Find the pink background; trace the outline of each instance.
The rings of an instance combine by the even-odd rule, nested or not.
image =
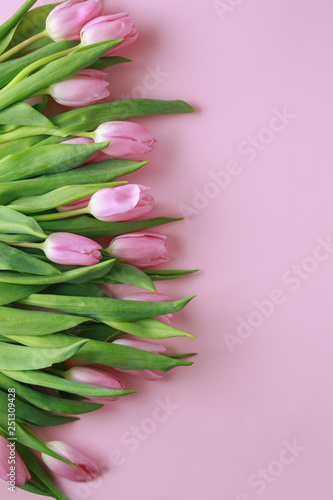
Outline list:
[[[171,267],[201,269],[200,275],[160,285],[159,290],[177,298],[197,293],[199,297],[174,319],[174,324],[198,335],[198,340],[171,340],[165,343],[178,351],[199,351],[193,368],[175,370],[156,383],[131,380],[130,387],[140,389],[139,393],[99,412],[83,417],[81,422],[42,433],[46,438],[61,438],[87,452],[108,470],[99,481],[82,486],[60,481],[72,500],[251,500],[258,498],[265,500],[331,500],[333,495],[332,466],[333,455],[332,340],[333,307],[332,302],[333,249],[319,249],[317,240],[333,237],[332,45],[333,6],[331,0],[246,0],[226,0],[219,2],[204,0],[111,0],[104,3],[108,13],[127,11],[134,17],[141,34],[137,44],[123,53],[135,62],[110,69],[112,97],[184,98],[199,110],[193,115],[140,119],[156,135],[158,143],[150,165],[130,178],[152,186],[157,202],[154,214],[176,216],[185,211],[193,213],[188,222],[164,227],[170,238]],[[164,422],[152,422],[159,402],[169,398],[173,406]],[[21,0],[1,1],[3,19],[21,4]],[[124,442],[135,426],[144,428],[141,441]],[[110,465],[109,455],[118,449],[121,465]],[[237,333],[240,318],[257,326],[245,326]],[[13,498],[2,485],[2,499]],[[17,491],[16,499],[30,498],[28,494]],[[146,77],[157,68],[159,77]],[[255,311],[265,306],[266,317]],[[294,446],[294,455],[287,449]]]

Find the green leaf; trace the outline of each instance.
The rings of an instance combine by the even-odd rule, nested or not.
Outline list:
[[[9,207],[24,213],[31,213],[29,214],[50,210],[91,195],[102,189],[114,187],[126,182],[115,182],[113,183],[90,184],[84,185],[79,185],[65,186],[54,190],[42,195],[28,196],[23,197],[10,203]]]
[[[17,153],[25,150],[28,149],[38,142],[42,139],[38,136],[34,137],[28,137],[16,140],[8,143],[2,144],[0,146],[0,159],[2,159],[11,154]]]
[[[0,282],[25,285],[52,285],[52,284],[68,282],[75,283],[83,283],[100,279],[106,274],[108,273],[112,266],[114,261],[110,259],[110,260],[102,262],[93,266],[86,266],[73,269],[61,273],[55,268],[54,268],[57,273],[50,276],[24,276],[17,273],[4,272],[0,272]],[[24,254],[37,260],[41,263],[46,263],[36,258],[29,254]],[[1,263],[1,256],[0,261]]]
[[[165,280],[178,279],[189,275],[198,272],[198,270],[146,270],[145,268],[145,274],[150,277],[151,281],[161,281]]]
[[[110,322],[110,325],[114,328],[120,331],[140,337],[152,339],[160,339],[176,337],[180,337],[184,336],[192,338],[197,338],[194,336],[184,331],[175,328],[162,322],[152,318],[148,318],[135,321],[127,322]]]
[[[0,370],[35,370],[48,367],[55,363],[67,360],[72,356],[83,346],[86,341],[81,339],[81,341],[69,347],[59,348],[33,348],[3,343],[2,342],[0,354]]]
[[[31,429],[24,424],[19,424],[17,421],[15,424],[15,436],[18,442],[28,447],[41,452],[58,459],[66,463],[72,463],[50,450],[41,439],[40,439],[33,433]],[[0,412],[0,425],[3,430],[7,429],[8,421],[8,416]]]
[[[94,105],[60,114],[51,118],[51,121],[57,126],[63,128],[70,133],[96,129],[100,125],[105,122],[111,121],[124,120],[141,116],[182,113],[188,113],[194,111],[192,107],[183,101],[178,100],[174,101],[167,101],[147,99],[134,99],[132,100],[126,100],[116,101]]]
[[[14,104],[0,111],[0,124],[4,124],[25,126],[26,125],[36,127],[40,127],[55,128],[51,121],[33,107],[26,103],[27,102],[22,101]]]
[[[54,3],[47,5],[41,6],[28,11],[30,7],[26,9],[14,37],[10,46],[10,48],[41,32],[45,30],[46,19],[49,14],[59,3]],[[36,2],[30,2],[31,6]],[[29,49],[33,48],[29,45]]]
[[[20,20],[29,9],[35,4],[37,0],[27,0],[9,19],[0,26],[0,38],[3,38]],[[25,33],[25,37],[26,39],[26,35]]]
[[[89,318],[65,314],[42,311],[36,311],[19,309],[11,307],[6,307],[0,306],[0,313],[1,335],[45,335],[69,329],[74,327],[89,320]]]
[[[68,380],[45,372],[36,370],[28,371],[8,371],[3,370],[3,373],[7,376],[12,378],[20,382],[32,385],[37,385],[42,387],[46,387],[84,396],[91,397],[115,397],[127,395],[136,391],[132,391],[112,389],[95,386],[82,383],[74,382]],[[28,349],[26,346],[24,349]],[[65,335],[64,337],[69,338]]]
[[[107,325],[101,324],[94,324],[90,323],[81,327],[73,329],[71,332],[69,330],[67,333],[78,336],[98,341],[105,342],[122,334],[123,333]]]
[[[50,497],[56,498],[51,493],[47,493],[46,490],[41,489],[41,487],[37,486],[37,485],[30,481],[28,481],[22,486],[15,486],[18,488],[24,491],[26,491],[34,494]]]
[[[0,42],[0,56],[4,52],[10,43],[15,33],[16,27],[14,27]]]
[[[175,359],[159,354],[149,352],[117,344],[97,341],[93,340],[89,340],[73,357],[82,361],[99,364],[111,367],[123,369],[144,369],[168,371],[178,366],[189,366],[194,363],[179,359]],[[53,385],[48,385],[52,380],[52,384],[56,381],[45,376],[52,376],[43,372],[32,371],[28,372],[5,372],[5,375],[24,383],[49,387],[53,387]],[[36,337],[24,337],[19,341],[26,344],[38,344],[42,341],[47,341],[49,346],[60,346],[71,345],[80,338],[61,334],[46,335],[43,339]],[[89,396],[81,391],[76,394]],[[58,381],[64,381],[58,377],[54,377]],[[43,374],[43,379],[41,380],[40,374]],[[57,386],[56,389],[65,390]],[[65,388],[66,392],[72,392]]]
[[[98,60],[90,66],[90,68],[100,70],[102,70],[121,63],[131,62],[131,60],[129,59],[117,56],[114,56],[110,57],[103,57]]]
[[[61,144],[42,146],[38,146],[4,158],[0,162],[0,182],[13,181],[33,177],[44,174],[54,174],[64,172],[86,161],[95,153],[106,147],[107,143],[91,144]]]
[[[16,422],[23,423],[40,427],[56,426],[65,424],[79,419],[72,417],[66,417],[57,415],[53,415],[46,412],[16,398],[15,401],[15,418]],[[8,394],[0,390],[0,412],[5,413],[8,417]]]
[[[35,406],[44,410],[55,413],[69,415],[76,415],[91,412],[103,407],[104,405],[82,401],[78,401],[63,399],[46,394],[14,380],[6,376],[0,372],[0,387],[6,390],[14,388],[17,396]]]
[[[97,281],[100,283],[117,284],[126,284],[154,292],[156,292],[156,289],[151,279],[141,270],[131,265],[125,264],[116,261],[111,271],[101,279]]]
[[[20,234],[25,235],[27,234],[35,236],[38,239],[44,240],[47,236],[42,230],[38,223],[31,217],[29,217],[13,209],[4,206],[0,206],[0,232],[7,234]]]
[[[138,221],[122,222],[103,222],[93,218],[84,216],[80,216],[72,219],[53,221],[40,222],[40,225],[47,234],[55,232],[59,232],[66,231],[91,238],[96,238],[112,236],[129,233],[151,228],[173,222],[179,221],[183,219],[161,217],[157,218]]]
[[[46,46],[38,50],[30,52],[29,54],[23,56],[16,59],[6,61],[1,63],[0,82],[0,87],[3,87],[11,81],[18,73],[31,64],[36,61],[53,54],[67,50],[76,46],[78,42],[68,41],[64,41],[60,42],[56,42]],[[31,49],[31,45],[29,48]]]
[[[32,256],[16,248],[11,247],[1,242],[0,243],[0,270],[6,270],[15,271],[22,273],[44,275],[54,275],[60,273],[55,267]]]
[[[6,204],[21,197],[39,195],[47,193],[52,190],[69,185],[83,185],[108,182],[120,176],[132,173],[148,163],[149,162],[138,162],[121,159],[111,159],[99,163],[86,165],[63,173],[46,175],[31,179],[4,183],[0,184],[0,204]],[[0,157],[3,146],[8,145],[0,146]],[[23,143],[19,143],[19,147],[23,147]]]
[[[64,57],[58,59],[45,65],[42,69],[25,78],[11,87],[3,89],[0,95],[0,110],[18,101],[27,99],[33,96],[43,89],[47,88],[53,84],[70,78],[76,75],[82,69],[88,66],[94,62],[106,52],[121,42],[118,40],[110,40],[112,41],[103,42],[85,47]]]
[[[2,283],[0,281],[0,306],[12,303],[24,298],[34,293],[37,293],[45,288],[47,286],[25,285]]]
[[[117,322],[127,322],[176,312],[182,309],[191,301],[193,297],[191,297],[173,302],[144,302],[106,298],[84,297],[74,297],[46,294],[36,294],[20,301],[23,304],[59,310],[88,317],[112,326]]]

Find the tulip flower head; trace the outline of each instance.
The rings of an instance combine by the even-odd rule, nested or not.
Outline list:
[[[125,337],[120,338],[115,340],[111,343],[130,347],[136,349],[142,350],[153,353],[160,354],[165,352],[166,348],[162,345],[137,339],[133,339]],[[123,370],[117,368],[117,370],[126,374],[150,381],[155,381],[161,379],[162,375],[158,371],[154,370],[143,369],[131,370]]]
[[[99,251],[102,247],[94,241],[88,238],[74,234],[68,233],[60,232],[51,234],[45,241],[43,245],[43,250],[50,261],[60,264],[69,265],[74,265],[89,266],[97,264],[100,260],[102,256]]]
[[[119,121],[105,122],[97,128],[94,134],[95,143],[111,141],[111,143],[106,148],[102,150],[107,155],[118,158],[135,154],[145,154],[153,150],[153,146],[156,140],[148,129],[143,126],[133,122]]]
[[[110,83],[104,80],[107,75],[107,73],[98,70],[90,69],[86,69],[81,71],[74,77],[64,81],[56,83],[50,86],[49,93],[55,101],[64,106],[80,107],[92,104],[108,97],[110,94],[107,88]]]
[[[101,15],[102,11],[102,4],[101,0],[67,0],[56,7],[51,11],[46,21],[46,30],[49,37],[56,41],[73,40],[80,41],[80,34],[81,30],[88,22]]]
[[[97,465],[93,460],[78,450],[61,441],[54,441],[46,443],[49,449],[70,461],[78,467],[75,467],[43,453],[41,456],[45,464],[54,472],[60,476],[73,481],[82,482],[86,482],[95,479],[99,472]]]
[[[134,42],[138,36],[138,32],[131,17],[125,13],[119,13],[121,14],[103,16],[97,17],[84,26],[81,32],[81,42],[83,46],[114,39],[123,39],[123,41],[102,56],[105,57],[112,55],[120,48],[124,48]]]
[[[123,300],[146,301],[147,302],[166,302],[171,301],[171,298],[161,293],[149,292],[140,292],[136,293],[123,297]],[[173,316],[170,312],[169,314],[162,315],[154,318],[170,325],[171,324],[171,320]]]
[[[135,266],[139,268],[145,268],[158,265],[168,261],[167,254],[167,237],[160,233],[145,231],[141,231],[118,236],[112,240],[107,250],[111,255],[120,259],[127,263]]]
[[[106,188],[97,192],[92,196],[88,206],[89,213],[99,220],[109,222],[124,221],[140,217],[150,212],[153,206],[154,198],[145,192],[151,189],[142,185],[128,184],[111,188]]]
[[[12,447],[16,446],[12,442],[10,443],[4,436],[0,435],[0,477],[6,481],[10,480],[11,466],[9,462],[12,458],[11,453],[14,453],[15,459],[15,484],[18,486],[22,486],[32,478],[25,464],[15,449],[11,450],[11,446]]]
[[[106,370],[100,369],[92,368],[88,366],[74,366],[66,372],[66,379],[75,382],[98,386],[100,387],[121,390],[125,390],[125,383],[120,379]],[[118,397],[94,397],[90,399],[95,403],[100,403],[111,402],[115,401],[119,399]]]

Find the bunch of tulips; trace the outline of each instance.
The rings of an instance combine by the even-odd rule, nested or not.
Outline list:
[[[152,150],[156,141],[149,129],[130,120],[139,116],[193,112],[186,102],[141,99],[110,101],[105,69],[128,60],[115,54],[135,41],[139,34],[129,14],[103,15],[101,0],[68,0],[61,3],[34,8],[35,0],[27,0],[12,17],[0,26],[0,378],[0,474],[11,492],[17,487],[33,493],[65,500],[55,481],[53,473],[74,481],[89,481],[99,474],[97,463],[66,442],[43,442],[31,427],[59,426],[78,419],[74,416],[94,411],[135,391],[125,389],[122,373],[150,380],[158,380],[164,372],[179,366],[192,365],[186,358],[194,354],[168,354],[160,339],[193,335],[171,326],[172,314],[182,309],[193,297],[175,301],[157,291],[155,282],[179,278],[195,271],[161,270],[153,267],[167,262],[167,237],[153,228],[178,220],[164,217],[146,218],[155,203],[149,187],[120,180],[122,176],[135,172],[147,163],[140,157]],[[51,99],[71,109],[51,117],[47,107]],[[128,285],[132,292],[119,298],[110,285]]]

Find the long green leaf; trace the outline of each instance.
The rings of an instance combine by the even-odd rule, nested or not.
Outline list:
[[[70,185],[83,185],[108,182],[119,177],[136,171],[149,162],[137,162],[129,160],[119,159],[111,159],[99,163],[87,165],[59,174],[54,174],[46,175],[31,179],[4,183],[0,184],[0,203],[4,205],[14,200],[20,203],[19,198],[27,196],[41,195],[58,188]],[[19,143],[18,147],[23,147],[23,151],[31,145],[29,142],[24,144]],[[0,158],[3,147],[8,145],[0,146]]]
[[[174,359],[167,356],[112,343],[94,340],[89,340],[72,358],[90,363],[94,363],[121,369],[146,369],[168,371],[179,366],[189,366],[194,363],[178,359]],[[64,380],[57,377],[51,379],[45,376],[52,376],[43,372],[33,371],[23,371],[19,372],[4,372],[6,375],[24,383],[49,387],[53,387],[64,391],[61,386],[47,385]],[[40,341],[47,342],[49,347],[71,345],[80,338],[61,334],[53,334],[47,336],[42,339],[37,337],[24,337],[20,338],[20,342],[30,345],[39,345]],[[91,396],[80,389],[75,393],[87,396]],[[43,373],[43,380],[39,376]],[[65,388],[66,392],[73,392]]]
[[[152,339],[160,339],[185,336],[188,337],[195,338],[195,336],[184,331],[175,328],[165,323],[152,318],[143,319],[129,322],[110,322],[110,325],[114,328],[120,331],[140,337]]]
[[[70,219],[54,221],[40,222],[40,225],[47,234],[55,232],[59,232],[66,231],[88,237],[89,238],[95,238],[113,236],[134,232],[155,227],[169,223],[182,220],[183,219],[161,217],[132,222],[103,222],[96,219],[84,216],[81,216]]]
[[[29,9],[35,4],[37,0],[26,0],[26,1],[9,19],[0,26],[0,38],[3,38],[20,20]]]
[[[105,122],[110,121],[124,120],[136,117],[143,116],[167,114],[187,113],[195,111],[190,105],[181,100],[169,101],[146,99],[135,99],[131,100],[124,100],[94,105],[60,114],[50,119],[55,125],[64,129],[69,133],[77,132],[96,129],[100,125]]]
[[[34,293],[37,293],[42,290],[47,286],[45,285],[38,286],[34,285],[24,285],[4,283],[0,283],[0,306],[12,303],[24,298]]]
[[[15,424],[15,436],[17,439],[18,443],[20,443],[27,447],[46,454],[54,458],[56,458],[66,463],[72,463],[50,450],[41,439],[37,438],[37,436],[24,424],[19,424],[17,421]],[[3,430],[7,429],[8,416],[1,412],[0,415],[0,425]]]
[[[100,190],[106,188],[111,188],[126,182],[114,182],[112,183],[106,183],[81,185],[65,186],[41,195],[23,197],[10,203],[9,207],[24,213],[29,214],[50,210],[91,195]]]
[[[107,324],[126,321],[132,321],[176,312],[184,308],[190,301],[193,297],[188,298],[172,302],[144,302],[106,298],[84,297],[74,297],[46,294],[36,294],[20,301],[22,304],[54,309],[71,313],[85,316]]]
[[[60,144],[36,147],[8,156],[0,161],[0,182],[5,182],[23,179],[45,174],[54,174],[64,172],[88,160],[92,155],[105,147],[107,143],[94,144]]]
[[[24,310],[11,307],[6,307],[0,306],[0,313],[1,335],[45,335],[66,330],[73,327],[90,320],[88,318],[66,314],[64,314],[42,311]]]
[[[38,223],[31,217],[29,217],[11,208],[3,206],[0,206],[0,233],[11,234],[19,234],[24,235],[28,234],[34,236],[39,239],[45,239],[46,237]]]
[[[47,64],[43,68],[10,87],[3,89],[0,95],[0,110],[18,101],[27,99],[42,90],[48,87],[52,84],[68,79],[76,75],[82,69],[88,66],[94,62],[106,52],[119,43],[119,40],[110,40],[112,41],[103,42],[85,47],[75,52]]]
[[[35,370],[48,367],[55,363],[67,360],[72,356],[83,346],[86,341],[81,341],[69,347],[59,348],[33,348],[3,343],[2,342],[0,354],[0,370]]]
[[[57,415],[53,415],[35,407],[28,403],[21,401],[16,398],[15,401],[15,418],[17,422],[42,427],[55,426],[62,425],[79,419],[72,417],[66,417]],[[8,394],[0,390],[0,412],[5,413],[8,417]]]
[[[26,103],[27,102],[22,101],[14,104],[0,111],[0,124],[13,125],[40,127],[55,128],[51,121],[42,114],[38,112],[35,108]]]
[[[3,373],[7,376],[12,378],[20,382],[54,389],[83,396],[92,397],[116,397],[131,394],[136,391],[121,390],[105,388],[71,381],[45,372],[36,370],[28,371],[9,371],[3,370]]]
[[[38,50],[33,51],[26,55],[15,59],[6,61],[1,63],[0,82],[0,87],[2,87],[9,83],[19,72],[34,62],[50,55],[67,50],[77,45],[77,42],[69,41],[63,41],[61,42],[52,43]]]
[[[3,144],[0,145],[0,160],[11,154],[18,153],[27,149],[28,149],[42,140],[38,135],[34,137],[28,137],[20,139]],[[60,138],[59,142],[62,140]]]
[[[88,402],[63,399],[46,394],[10,378],[0,372],[0,387],[6,390],[14,388],[17,396],[35,406],[44,410],[55,413],[69,415],[74,415],[86,413],[94,411],[102,407],[104,405]]]
[[[24,276],[17,273],[5,272],[0,272],[0,282],[25,285],[50,285],[58,283],[70,282],[75,283],[83,283],[96,280],[97,281],[110,271],[114,261],[110,259],[110,260],[102,262],[93,266],[81,267],[50,276]],[[43,260],[35,259],[42,263],[44,263]],[[33,255],[24,254],[30,257]]]
[[[15,271],[22,273],[44,275],[51,275],[60,274],[60,272],[54,267],[46,262],[44,262],[16,248],[11,247],[1,242],[0,243],[0,270],[11,271]]]
[[[103,57],[98,60],[90,66],[90,68],[100,70],[102,70],[121,63],[131,62],[131,60],[129,59],[117,56],[114,56],[110,57]]]
[[[15,25],[14,27],[0,42],[0,56],[6,50],[12,39],[15,33],[16,27]]]

